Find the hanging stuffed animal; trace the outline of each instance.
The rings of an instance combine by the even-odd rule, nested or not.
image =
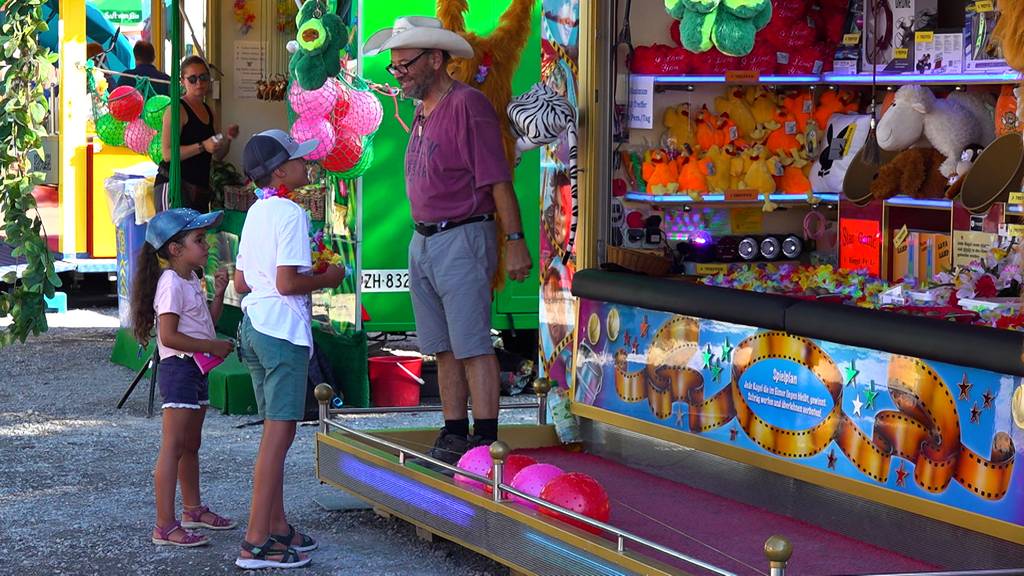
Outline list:
[[[757,123],[751,110],[750,107],[744,98],[744,93],[741,88],[731,87],[727,87],[724,95],[715,98],[715,109],[720,114],[728,114],[738,128],[740,137],[747,138],[757,128]]]
[[[508,105],[507,112],[512,132],[517,136],[515,148],[517,166],[523,152],[555,142],[564,131],[570,122],[575,122],[575,111],[567,99],[557,94],[553,89],[542,83],[536,83],[530,91],[514,98]]]
[[[756,34],[768,24],[772,18],[772,5],[770,0],[665,0],[666,9],[672,16],[680,21],[680,41],[687,50],[697,53],[708,52],[713,46],[726,55],[737,57],[745,56],[753,50]]]
[[[296,17],[297,27],[295,44],[289,43],[289,50],[293,50],[289,63],[289,72],[302,88],[308,91],[319,89],[330,78],[336,77],[340,72],[341,55],[348,41],[348,31],[341,18],[336,14],[337,4],[336,0],[330,0],[326,2],[308,1],[303,4]]]
[[[663,123],[677,150],[682,150],[686,145],[693,146],[697,146],[696,133],[696,127],[690,113],[690,107],[689,103],[682,103],[676,106],[669,106],[665,111],[663,115]]]
[[[646,191],[650,194],[659,195],[674,194],[678,189],[679,185],[678,181],[679,177],[676,163],[672,161],[664,150],[654,149],[647,153],[647,157],[643,165],[643,176],[647,184]]]
[[[1021,88],[1007,85],[1002,87],[996,106],[995,112],[996,130],[996,136],[999,137],[1010,133],[1021,132],[1021,123],[1018,114],[1018,98]]]
[[[703,201],[703,194],[708,191],[707,174],[707,169],[704,162],[699,159],[691,146],[685,145],[683,155],[677,160],[679,164],[678,187],[679,192],[689,195],[691,199],[697,202]]]
[[[724,148],[714,146],[706,152],[702,160],[705,166],[707,189],[711,192],[716,193],[720,193],[730,188],[731,184],[730,172],[732,157]]]

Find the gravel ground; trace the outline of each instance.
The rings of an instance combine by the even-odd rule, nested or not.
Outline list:
[[[160,441],[160,417],[146,418],[146,388],[140,384],[122,411],[114,407],[134,373],[108,361],[117,322],[115,309],[107,307],[51,315],[51,330],[45,335],[0,351],[0,556],[0,574],[239,574],[233,564],[244,529],[210,533],[212,545],[196,549],[169,549],[152,545],[148,539],[155,519],[151,476]],[[384,520],[368,510],[329,512],[317,503],[340,496],[340,491],[319,484],[314,476],[314,426],[301,426],[286,465],[286,503],[291,522],[321,541],[309,568],[287,572],[292,574],[403,575],[463,575],[508,574],[504,567],[447,541],[427,543],[416,538],[414,528],[398,519]],[[238,428],[254,417],[225,416],[212,409],[206,421],[201,459],[203,499],[218,511],[244,521],[247,517],[253,464],[262,428],[255,426]],[[349,424],[368,429],[390,427],[439,425],[438,413],[347,417]],[[503,415],[503,421],[531,421],[532,410]]]

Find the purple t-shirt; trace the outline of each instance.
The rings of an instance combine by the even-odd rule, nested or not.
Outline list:
[[[451,91],[425,119],[417,112],[405,157],[406,187],[414,221],[432,223],[463,219],[474,215],[494,213],[495,205],[492,190],[494,184],[513,180],[504,153],[502,136],[496,113],[484,93],[456,81]]]

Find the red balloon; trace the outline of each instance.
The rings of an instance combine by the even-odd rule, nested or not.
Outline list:
[[[354,167],[359,161],[363,152],[363,147],[362,138],[349,129],[336,132],[335,146],[321,162],[322,166],[327,170],[334,172],[344,172]]]
[[[136,88],[129,86],[120,86],[112,91],[108,98],[108,107],[111,114],[115,119],[126,122],[130,122],[140,117],[144,104],[143,98]]]
[[[548,482],[542,490],[540,495],[541,499],[602,522],[607,522],[610,516],[610,504],[608,494],[600,484],[593,478],[585,474],[573,472],[561,475]],[[600,530],[546,508],[540,508],[541,513],[555,517],[567,523],[596,534],[601,534]]]
[[[507,484],[511,484],[512,480],[519,471],[526,467],[537,463],[534,459],[528,456],[519,454],[510,454],[505,461],[503,469],[503,483]],[[493,481],[493,467],[487,470],[486,476]],[[484,490],[488,493],[492,493],[493,489],[491,485],[486,485]]]

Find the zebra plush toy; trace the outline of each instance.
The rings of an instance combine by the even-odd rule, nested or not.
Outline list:
[[[522,153],[556,141],[574,119],[574,110],[567,100],[543,83],[537,83],[527,92],[512,99],[507,108],[511,131],[516,136],[515,153],[515,165],[519,164]]]

